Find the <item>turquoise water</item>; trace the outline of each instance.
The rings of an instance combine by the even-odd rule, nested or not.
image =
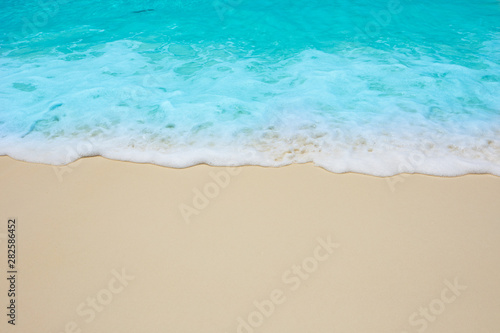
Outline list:
[[[176,1],[0,0],[0,154],[32,162],[66,164],[82,156],[100,155],[114,159],[181,167],[202,163],[217,165],[252,164],[270,166],[312,162],[334,172],[352,171],[375,175],[390,175],[402,172],[417,172],[436,175],[452,175],[483,172],[500,174],[500,1],[424,0],[420,1],[376,0],[301,1],[281,0]]]

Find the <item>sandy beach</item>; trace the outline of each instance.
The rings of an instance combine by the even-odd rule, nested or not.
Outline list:
[[[282,333],[365,332],[396,333],[429,332],[450,333],[497,332],[500,326],[500,204],[500,176],[472,175],[448,178],[420,175],[402,175],[384,178],[355,174],[334,174],[309,164],[275,168],[247,166],[235,168],[200,166],[180,169],[108,160],[100,157],[85,158],[63,167],[21,162],[0,156],[0,257],[3,276],[0,285],[0,300],[4,314],[0,326],[2,332],[37,332],[70,333],[85,332]],[[8,219],[15,220],[16,228],[15,326],[10,324],[7,293],[11,285],[7,265]]]

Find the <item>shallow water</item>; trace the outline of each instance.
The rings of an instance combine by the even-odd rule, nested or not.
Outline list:
[[[100,155],[115,159],[182,167],[204,162],[216,165],[254,164],[272,166],[311,161],[333,172],[353,171],[375,175],[390,175],[401,172],[417,172],[436,175],[454,175],[476,172],[500,173],[500,1],[404,1],[390,0],[286,1],[237,0],[223,1],[59,1],[3,0],[0,6],[0,153],[22,160],[62,165],[83,156]]]

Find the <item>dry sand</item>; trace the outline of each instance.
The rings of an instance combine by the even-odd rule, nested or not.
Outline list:
[[[314,333],[349,332],[392,333],[412,332],[467,333],[500,332],[500,178],[488,175],[472,175],[450,178],[417,175],[383,178],[354,174],[333,174],[311,165],[297,165],[281,168],[243,167],[234,169],[203,166],[180,169],[113,161],[98,157],[86,158],[63,168],[15,161],[7,157],[0,157],[0,257],[1,263],[0,302],[3,310],[0,331],[31,333],[91,332],[266,333]],[[16,327],[7,324],[7,219],[15,217],[17,226]]]

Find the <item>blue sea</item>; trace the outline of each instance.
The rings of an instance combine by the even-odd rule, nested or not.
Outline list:
[[[382,176],[406,172],[450,176],[471,173],[488,173],[500,175],[500,0],[190,0],[0,0],[0,153],[20,160],[58,165],[69,163],[81,157],[99,155],[112,159],[151,163],[173,167],[185,167],[197,164],[278,166],[310,162],[336,173],[353,172]]]

